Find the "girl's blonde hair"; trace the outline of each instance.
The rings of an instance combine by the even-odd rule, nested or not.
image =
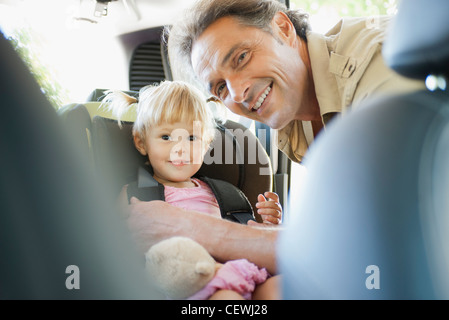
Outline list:
[[[157,126],[166,123],[170,124],[182,121],[199,121],[201,125],[202,138],[205,143],[210,143],[214,137],[216,125],[213,115],[208,106],[205,98],[202,92],[194,86],[182,81],[163,81],[159,84],[145,86],[139,92],[139,99],[135,98],[120,91],[107,91],[102,103],[107,109],[111,111],[121,125],[121,118],[133,105],[137,104],[137,112],[136,119],[133,126],[133,135],[137,135],[144,141],[147,131],[153,126]]]

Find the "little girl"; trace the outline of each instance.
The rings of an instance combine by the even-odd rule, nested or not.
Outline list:
[[[153,172],[153,178],[164,186],[165,201],[175,206],[208,214],[221,218],[220,209],[213,193],[207,183],[193,177],[201,167],[206,152],[215,135],[216,124],[209,110],[205,99],[200,91],[187,83],[178,81],[165,81],[157,85],[146,86],[140,90],[138,99],[117,91],[110,92],[103,101],[109,103],[109,108],[115,115],[120,123],[120,118],[132,104],[137,103],[137,115],[133,127],[133,137],[136,148],[143,155],[147,156]],[[282,212],[277,193],[265,192],[264,196],[259,195],[257,204],[258,210],[265,224],[279,224]],[[232,290],[232,282],[235,277],[231,276],[228,282],[223,282],[223,287],[218,289],[212,298],[232,299],[242,296],[242,292],[236,292]],[[260,284],[260,278],[266,271],[262,269],[248,272],[243,265],[240,270],[235,270],[239,275],[245,274],[250,276],[243,280],[248,282],[248,288],[257,280]],[[271,286],[277,276],[267,279],[261,286]],[[241,275],[238,280],[243,281]]]
[[[205,155],[215,135],[216,123],[201,92],[193,86],[181,81],[165,81],[157,85],[144,86],[140,91],[138,100],[120,91],[110,91],[106,96],[103,101],[118,119],[119,125],[121,116],[133,105],[137,103],[137,113],[133,128],[133,137],[136,148],[142,155],[147,156],[155,180],[164,186],[165,201],[175,206],[210,214],[217,217],[221,217],[219,206],[215,197],[209,186],[205,182],[193,177],[201,167]],[[278,224],[281,218],[282,210],[278,195],[272,192],[265,192],[263,196],[259,194],[256,206],[265,224]]]

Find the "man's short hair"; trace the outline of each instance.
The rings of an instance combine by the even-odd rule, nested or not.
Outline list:
[[[310,27],[308,14],[299,10],[288,10],[285,5],[276,0],[198,0],[193,7],[186,11],[184,15],[170,28],[165,28],[165,39],[168,40],[168,49],[171,62],[175,68],[186,68],[191,69],[191,55],[193,43],[197,40],[207,27],[219,19],[224,17],[231,16],[235,18],[243,25],[257,27],[267,32],[271,33],[271,27],[270,23],[277,12],[284,12],[292,22],[295,28],[296,32],[303,40],[307,41],[306,34]],[[190,69],[185,72],[191,72]]]

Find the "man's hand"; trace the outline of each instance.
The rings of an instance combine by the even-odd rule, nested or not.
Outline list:
[[[128,216],[127,221],[128,227],[134,239],[142,252],[146,252],[152,245],[169,237],[182,233],[182,223],[180,220],[181,215],[177,213],[182,209],[173,206],[163,201],[157,200],[147,202],[145,201],[141,201],[134,197],[132,197],[127,209]]]
[[[194,211],[188,211],[158,200],[147,202],[141,201],[133,197],[127,210],[129,214],[127,220],[128,227],[141,252],[144,253],[153,245],[172,236],[184,236],[189,237],[202,244],[217,261],[225,261],[245,258],[262,267],[266,267],[271,274],[276,274],[275,246],[277,235],[277,230],[270,230],[270,228],[255,228],[221,219],[205,214]],[[266,226],[270,224],[259,224]],[[276,202],[271,200],[269,202]]]

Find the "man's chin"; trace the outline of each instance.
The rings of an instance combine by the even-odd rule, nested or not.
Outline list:
[[[285,120],[287,121],[282,121],[278,119],[269,119],[268,121],[264,121],[264,123],[270,127],[271,129],[280,130],[286,127],[293,119]]]

